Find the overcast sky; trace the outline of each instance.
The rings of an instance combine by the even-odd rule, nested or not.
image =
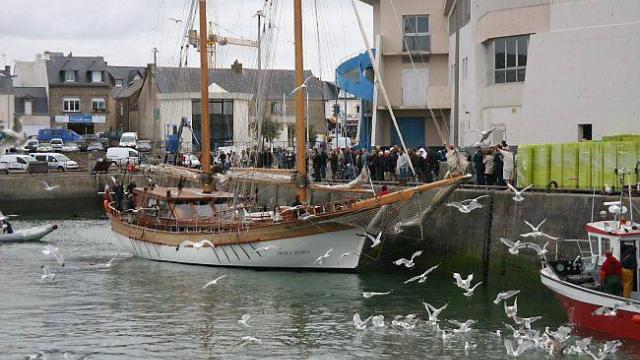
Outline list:
[[[190,0],[3,0],[1,5],[3,15],[0,24],[0,62],[13,66],[15,60],[33,60],[36,53],[41,53],[47,50],[89,56],[102,55],[110,65],[132,65],[143,66],[152,61],[152,48],[159,48],[158,61],[160,65],[174,66],[178,64],[179,46],[184,24],[172,22],[169,18],[186,20]],[[327,80],[333,79],[333,68],[343,60],[365,48],[349,0],[303,0],[305,67]],[[275,30],[272,45],[265,44],[265,62],[272,68],[293,68],[293,19],[292,0],[208,0],[208,20],[214,23],[213,29],[217,34],[252,39],[257,39],[257,19],[253,15],[266,4],[271,6],[270,22]],[[217,67],[228,66],[237,58],[247,67],[256,67],[256,49],[233,46],[218,46]],[[370,39],[372,30],[372,7],[359,2],[358,6]],[[188,66],[197,66],[197,53],[191,52]]]

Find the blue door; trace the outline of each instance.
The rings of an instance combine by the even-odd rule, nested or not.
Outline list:
[[[397,119],[399,127],[404,139],[407,148],[413,148],[421,145],[425,145],[425,119],[422,117],[399,117]],[[392,122],[391,125],[391,145],[397,145],[401,146],[401,142]]]

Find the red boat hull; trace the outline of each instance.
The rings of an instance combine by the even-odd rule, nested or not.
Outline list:
[[[617,311],[617,316],[597,316],[592,314],[599,306],[578,301],[556,293],[557,297],[565,309],[568,317],[569,321],[579,327],[588,329],[607,334],[614,337],[631,339],[640,341],[640,315],[631,312],[620,310]],[[634,315],[636,319],[634,322]]]

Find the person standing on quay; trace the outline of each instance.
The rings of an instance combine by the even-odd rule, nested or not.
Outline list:
[[[509,147],[505,147],[497,150],[502,154],[503,168],[503,178],[504,182],[513,185],[514,160],[514,156]]]
[[[476,151],[472,159],[473,164],[476,177],[476,185],[485,185],[485,171],[484,158],[481,147],[477,147]]]
[[[484,172],[486,185],[495,185],[495,181],[496,179],[495,175],[494,162],[494,158],[492,149],[489,149],[486,155],[485,154],[483,158],[484,168]]]

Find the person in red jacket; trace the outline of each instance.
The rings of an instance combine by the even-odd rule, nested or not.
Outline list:
[[[622,269],[620,261],[616,258],[615,258],[610,250],[605,252],[606,259],[603,263],[600,269],[600,283],[603,284],[603,291],[611,294],[621,296],[622,294],[622,282],[621,284]]]

